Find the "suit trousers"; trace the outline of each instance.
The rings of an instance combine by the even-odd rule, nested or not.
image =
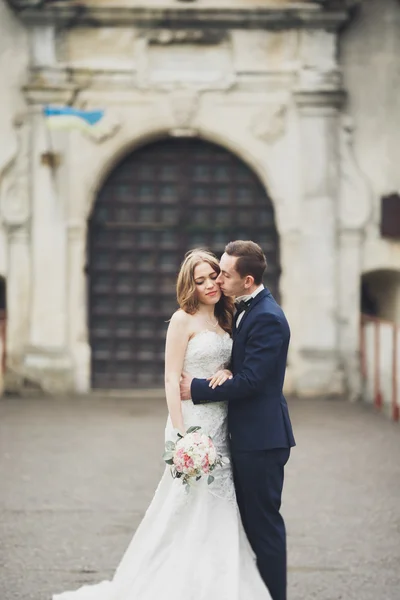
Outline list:
[[[231,449],[233,470],[237,499],[243,525],[251,546],[256,556],[258,569],[270,593],[273,600],[286,600],[287,578],[286,533],[284,521],[280,513],[282,491],[284,479],[284,467],[290,457],[290,448],[283,448],[255,451],[240,451]]]

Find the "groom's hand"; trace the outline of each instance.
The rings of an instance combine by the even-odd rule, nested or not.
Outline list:
[[[183,372],[181,377],[180,384],[180,388],[181,400],[183,401],[191,399],[191,382],[192,384],[193,377],[188,374],[184,372]]]

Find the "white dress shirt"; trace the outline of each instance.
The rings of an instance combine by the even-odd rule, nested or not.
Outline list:
[[[234,302],[247,301],[251,298],[255,298],[261,291],[265,289],[264,285],[262,284],[250,295],[244,295],[236,298]],[[245,313],[245,311],[243,311],[238,317],[236,324],[236,328],[238,328],[239,324]]]

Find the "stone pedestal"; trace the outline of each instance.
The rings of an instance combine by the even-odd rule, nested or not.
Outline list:
[[[89,392],[91,386],[90,367],[91,349],[87,339],[87,320],[86,309],[87,299],[85,265],[82,259],[86,254],[86,230],[85,223],[71,221],[68,225],[68,279],[69,283],[68,296],[69,345],[73,362],[74,390],[79,393]]]
[[[362,255],[362,232],[358,230],[341,230],[339,237],[339,304],[340,326],[340,350],[346,381],[346,390],[350,399],[354,400],[358,398],[361,392],[361,370],[359,349],[360,341],[360,290]]]
[[[12,370],[20,365],[24,353],[29,327],[29,318],[31,291],[30,257],[29,252],[29,234],[26,226],[10,227],[8,234],[8,261],[9,267],[7,281],[7,367]]]

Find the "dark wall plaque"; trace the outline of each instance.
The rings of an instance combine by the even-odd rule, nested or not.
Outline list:
[[[400,239],[400,196],[397,192],[392,194],[388,195],[381,198],[381,237],[390,238]]]

